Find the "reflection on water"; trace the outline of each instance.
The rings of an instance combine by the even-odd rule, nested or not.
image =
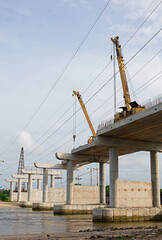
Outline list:
[[[32,211],[31,209],[11,208],[0,208],[0,235],[22,234],[35,233],[46,233],[69,232],[78,232],[79,230],[103,228],[114,227],[128,227],[133,226],[131,227],[144,226],[161,226],[162,224],[158,222],[128,223],[92,223],[92,215],[80,215],[54,216],[52,212],[42,212]]]

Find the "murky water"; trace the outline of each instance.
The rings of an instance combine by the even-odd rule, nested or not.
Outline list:
[[[77,232],[80,230],[90,229],[97,228],[107,228],[112,226],[115,227],[123,227],[130,226],[134,227],[139,226],[162,226],[162,223],[156,222],[131,223],[92,223],[92,215],[82,215],[60,216],[54,216],[52,212],[42,212],[32,211],[31,209],[13,208],[0,208],[0,235],[22,234],[35,233],[47,233],[70,232]]]

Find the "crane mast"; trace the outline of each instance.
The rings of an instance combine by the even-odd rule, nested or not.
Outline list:
[[[115,38],[111,38],[112,42],[114,43],[116,48],[116,52],[119,69],[122,85],[124,98],[125,102],[125,107],[122,107],[123,111],[121,113],[117,113],[115,116],[115,118],[114,122],[116,122],[120,120],[133,114],[135,114],[141,111],[145,110],[145,106],[141,106],[135,101],[131,102],[127,80],[125,70],[123,57],[121,51],[121,47],[119,44],[119,38],[117,35]]]
[[[125,70],[123,57],[121,51],[121,46],[119,44],[119,38],[118,36],[113,39],[112,37],[111,39],[114,44],[115,44],[116,48],[117,59],[119,68],[120,74],[122,85],[124,96],[125,104],[127,108],[128,111],[132,110],[131,109],[131,107],[129,103],[131,102],[128,86],[127,81]]]
[[[88,143],[93,142],[93,141],[92,137],[96,137],[96,133],[90,119],[85,106],[82,99],[80,93],[79,95],[79,91],[73,91],[74,95],[76,95],[80,104],[82,109],[87,121],[93,135],[89,140],[88,138]]]

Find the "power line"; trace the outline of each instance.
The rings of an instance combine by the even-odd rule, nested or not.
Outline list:
[[[150,3],[152,4],[149,4],[147,8],[145,10],[141,15],[134,23],[129,29],[127,32],[127,33],[124,34],[123,38],[127,37],[126,36],[130,31],[133,27],[134,26],[136,25],[139,20],[143,17],[148,10],[153,4],[154,3],[157,1],[155,0]],[[147,20],[145,22],[149,19],[147,17]],[[138,30],[139,30],[139,29],[138,28]]]
[[[68,143],[69,143],[70,140],[68,138],[68,140],[56,148],[49,153],[44,156],[41,158],[37,160],[37,162],[40,161],[46,157],[50,155],[60,148]],[[150,81],[152,80],[159,75],[162,71],[160,71],[160,72],[150,79],[145,83],[141,86],[139,88],[141,91],[140,92],[144,90],[146,88],[142,89],[141,90],[142,86],[143,86],[147,84],[149,82],[151,82],[148,86],[147,87],[152,84],[152,83],[156,81],[161,77],[162,77],[162,75],[158,77],[158,78],[153,81],[152,82]],[[8,167],[4,169],[1,169],[4,171],[14,166],[15,164],[15,163],[13,164]],[[105,116],[108,112],[109,114],[113,112],[113,107],[110,111],[106,112],[103,116]],[[119,159],[122,159],[128,156],[123,156]],[[80,133],[83,133],[84,130],[81,130]],[[119,105],[122,103],[120,102],[117,104]],[[95,121],[99,121],[99,120],[101,117],[100,118]],[[79,126],[81,124],[80,122]],[[70,134],[72,132],[71,130]],[[130,155],[133,153],[129,154]],[[63,138],[65,138],[64,136]]]
[[[149,15],[139,27],[135,32],[129,39],[125,44],[124,46],[128,45],[127,44],[134,36],[144,24],[151,16],[160,5],[162,3],[160,2],[153,10]],[[92,82],[91,84],[90,82],[90,84],[83,93],[82,95],[88,90],[93,83],[97,80],[100,75],[104,72],[111,62],[111,60],[102,70]],[[38,141],[50,131],[55,124],[55,123],[48,129],[49,130],[45,132],[36,142]],[[58,119],[56,123],[58,123],[58,122],[68,111],[68,110],[63,114],[62,115],[59,119]],[[72,105],[67,109],[69,109],[74,105]],[[31,147],[32,146],[28,147],[31,148]],[[115,75],[114,76],[115,78]]]
[[[137,55],[137,52],[133,57],[134,59],[135,55]],[[128,64],[128,63],[130,60],[126,63]],[[160,28],[159,33],[161,30]],[[150,42],[152,40],[151,38]],[[157,34],[158,34],[158,33],[157,32]],[[153,35],[153,37],[154,37],[154,36]],[[146,44],[145,45],[146,47]],[[142,49],[142,48],[141,47],[141,49]],[[139,51],[138,50],[138,52],[139,52]],[[131,60],[132,60],[132,59],[131,58]],[[89,100],[88,99],[88,101],[89,101]]]
[[[146,82],[143,84],[136,90],[137,92],[138,93],[144,90],[145,88],[142,89],[142,87],[148,84],[149,82],[150,84],[148,86],[152,83],[156,81],[161,77],[162,77],[162,75],[158,76],[160,74],[162,73],[162,71],[159,72],[154,76]],[[62,145],[62,144],[58,147],[57,148],[57,149],[56,149],[51,152],[50,153],[49,155],[58,149],[59,148],[66,144],[68,144],[66,143],[70,141],[69,140],[67,141]],[[94,122],[98,122],[101,117],[100,117]],[[85,128],[84,130],[82,129],[79,134],[84,132]],[[38,160],[39,161],[43,159],[43,158],[47,156],[46,154],[44,157]],[[113,108],[108,112],[111,113],[112,113]],[[72,134],[70,133],[73,131],[69,131],[71,132],[66,135]],[[84,121],[79,124],[80,126]],[[155,79],[157,76],[159,77],[156,79]],[[118,104],[118,105],[122,103],[121,102],[119,103]],[[153,80],[155,81],[152,81]],[[138,91],[139,90],[141,91]],[[94,112],[93,113],[94,115]]]
[[[146,43],[129,59],[126,63],[125,66],[131,61],[132,61],[137,54],[139,54],[139,52],[143,50],[148,44],[149,43],[159,34],[162,29],[161,27]],[[97,95],[113,78],[115,76],[113,75],[110,79],[103,84],[91,97],[91,98],[89,98],[85,104],[89,102],[93,97]],[[119,73],[119,69],[116,73],[117,74]]]
[[[43,99],[38,106],[31,117],[27,122],[21,131],[20,134],[17,135],[7,148],[3,153],[7,151],[13,144],[18,138],[24,130],[29,124],[33,119],[39,110],[45,102],[55,87],[56,85],[62,77],[65,72],[70,65],[73,60],[79,51],[86,40],[89,36],[95,26],[104,12],[108,6],[111,0],[110,0],[108,1],[107,1],[104,7],[94,22],[90,28],[88,32],[83,39],[77,48],[72,56],[65,65],[62,71],[59,75],[56,81],[53,83],[45,97]]]
[[[162,49],[160,50],[147,62],[131,77],[131,79],[133,78],[140,72],[160,53],[161,53]],[[136,91],[140,90],[142,89],[143,91],[142,87],[146,85],[149,81],[150,82],[157,76],[162,72],[160,71],[159,73],[154,76],[154,77],[150,79],[145,83],[139,87]],[[104,104],[113,97],[114,94],[112,95],[101,104],[96,110],[91,113],[92,116],[103,104]],[[61,141],[63,139],[70,134],[71,134],[71,130],[67,135],[58,140],[57,141],[56,143]],[[56,149],[54,150],[48,154],[44,156],[44,157],[37,161],[43,160],[42,159],[47,156],[48,156],[55,151],[56,151]],[[69,140],[67,141],[63,144],[61,144],[61,145],[57,147],[57,149],[63,146],[69,142]],[[107,114],[107,111],[103,116],[96,120],[96,121],[100,121],[98,120],[103,117]],[[85,121],[83,121],[77,125],[77,127],[83,123]],[[53,147],[56,144],[52,144],[49,148]],[[121,88],[120,88],[116,91],[118,92]],[[158,77],[157,81],[159,79]],[[108,112],[112,113],[109,111],[108,111]],[[80,131],[83,132],[83,131],[84,130]],[[13,163],[12,167],[14,165]]]
[[[160,2],[153,10],[148,16],[137,29],[134,33],[124,45],[123,48],[127,45],[127,44],[134,36],[145,23],[152,15],[160,5],[162,2],[161,0]]]
[[[62,127],[75,115],[73,113],[64,123],[63,122],[59,128],[58,128],[51,134],[41,143],[30,152],[27,156],[28,156],[37,149],[43,144],[50,138]],[[137,54],[147,46],[147,44],[151,42],[155,37],[156,36],[159,34],[162,29],[162,28],[158,30],[144,45],[129,59],[125,65],[126,65],[131,61],[132,61]],[[114,75],[111,78],[98,89],[86,102],[85,104],[86,104],[95,96],[111,81],[113,79]],[[117,73],[116,71],[116,74],[119,73],[119,69]],[[80,109],[76,111],[77,113]]]

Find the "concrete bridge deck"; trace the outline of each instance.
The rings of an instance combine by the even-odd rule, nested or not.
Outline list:
[[[150,151],[150,150],[162,152],[162,103],[157,105],[150,108],[146,110],[131,116],[113,124],[105,127],[97,131],[97,136],[92,143],[86,144],[77,148],[72,150],[72,154],[101,156],[105,157],[109,157],[109,153],[108,149],[111,147],[118,147],[118,152],[119,156],[121,155],[128,154],[134,152],[141,151]]]

